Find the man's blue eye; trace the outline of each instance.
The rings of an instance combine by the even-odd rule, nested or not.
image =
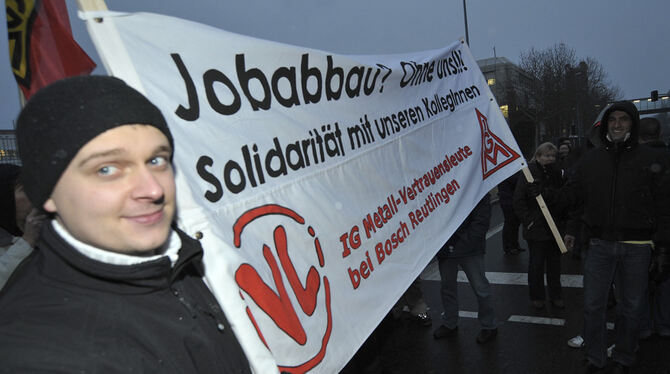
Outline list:
[[[167,159],[165,157],[161,156],[157,157],[156,157],[150,160],[150,164],[156,166],[161,166],[166,164],[167,163]]]
[[[118,168],[114,166],[105,166],[98,169],[97,173],[100,175],[106,176],[111,175],[118,171]]]

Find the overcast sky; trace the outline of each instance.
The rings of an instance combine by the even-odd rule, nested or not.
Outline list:
[[[576,51],[578,58],[593,57],[603,65],[612,83],[620,87],[624,97],[630,99],[649,96],[650,91],[656,89],[663,93],[670,91],[670,46],[668,32],[670,21],[670,0],[467,0],[467,9],[470,46],[475,59],[493,57],[494,46],[498,57],[506,57],[518,64],[521,52],[532,48],[543,49],[562,42]],[[203,23],[241,34],[343,54],[381,54],[407,52],[443,47],[465,35],[462,0],[236,0],[162,0],[158,1],[106,0],[110,10],[131,12],[144,11],[170,15]],[[0,105],[0,129],[11,128],[19,110],[17,89],[9,65],[6,24],[2,21],[0,44],[0,79],[2,90]],[[102,66],[84,25],[76,16],[76,1],[66,0],[75,38],[98,65]],[[93,74],[104,74],[103,68],[98,67]]]

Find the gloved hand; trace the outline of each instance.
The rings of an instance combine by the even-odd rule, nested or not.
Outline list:
[[[670,277],[670,247],[665,243],[655,243],[655,247],[652,256],[652,260],[650,268],[650,279],[658,282],[662,282]]]
[[[541,194],[542,193],[542,189],[539,183],[540,182],[535,181],[531,183],[528,183],[527,189],[527,193],[529,197],[534,198]]]

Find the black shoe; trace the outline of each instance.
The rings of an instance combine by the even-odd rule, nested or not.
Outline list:
[[[440,325],[433,333],[433,337],[436,339],[441,339],[455,334],[458,329],[458,327],[450,328],[444,325]]]
[[[553,306],[559,309],[563,309],[565,308],[565,304],[563,300],[561,299],[556,299],[551,301]]]
[[[519,250],[516,248],[513,248],[509,249],[505,249],[504,251],[506,255],[517,255],[519,254]]]
[[[517,250],[518,252],[522,252],[526,251],[526,249],[521,247],[518,247]]]
[[[478,335],[475,341],[479,344],[483,344],[494,338],[497,334],[497,328],[493,329],[482,329]]]
[[[612,369],[611,373],[614,374],[624,374],[629,373],[630,369],[629,367],[624,365],[617,362],[615,362]]]
[[[432,325],[432,318],[426,313],[420,313],[418,314],[412,315],[412,319],[418,323],[421,326],[427,327]]]

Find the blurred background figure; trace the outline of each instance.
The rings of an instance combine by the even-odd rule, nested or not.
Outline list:
[[[670,280],[650,274],[649,287],[649,297],[644,299],[642,307],[643,311],[640,329],[640,339],[647,339],[656,334],[664,338],[670,338]],[[659,152],[664,153],[669,160],[670,158],[670,152],[661,138],[661,123],[655,118],[642,118],[639,125],[638,138],[639,143],[653,148]]]
[[[571,147],[570,143],[565,142],[558,145],[558,154],[557,165],[561,172],[562,177],[565,179],[567,178],[567,173],[568,169],[572,166],[572,159],[570,156],[571,151]]]
[[[514,211],[513,204],[513,196],[516,185],[522,172],[517,172],[517,173],[509,177],[498,185],[498,193],[500,205],[503,213],[504,219],[502,238],[504,254],[515,255],[525,250],[519,244],[519,227],[521,222]]]
[[[490,197],[487,193],[474,208],[465,220],[440,250],[437,255],[441,280],[440,294],[444,310],[442,318],[442,324],[432,333],[435,339],[445,338],[452,335],[457,331],[459,315],[458,291],[457,278],[459,265],[465,274],[478,302],[478,318],[482,328],[476,339],[477,344],[483,344],[493,339],[497,334],[497,320],[493,306],[493,297],[490,284],[485,274],[485,264],[484,260],[486,239],[486,233],[489,227],[491,215]]]
[[[4,286],[12,273],[22,260],[30,254],[38,236],[40,228],[45,216],[32,207],[24,192],[23,186],[19,178],[21,167],[3,163],[0,167],[0,289]]]

